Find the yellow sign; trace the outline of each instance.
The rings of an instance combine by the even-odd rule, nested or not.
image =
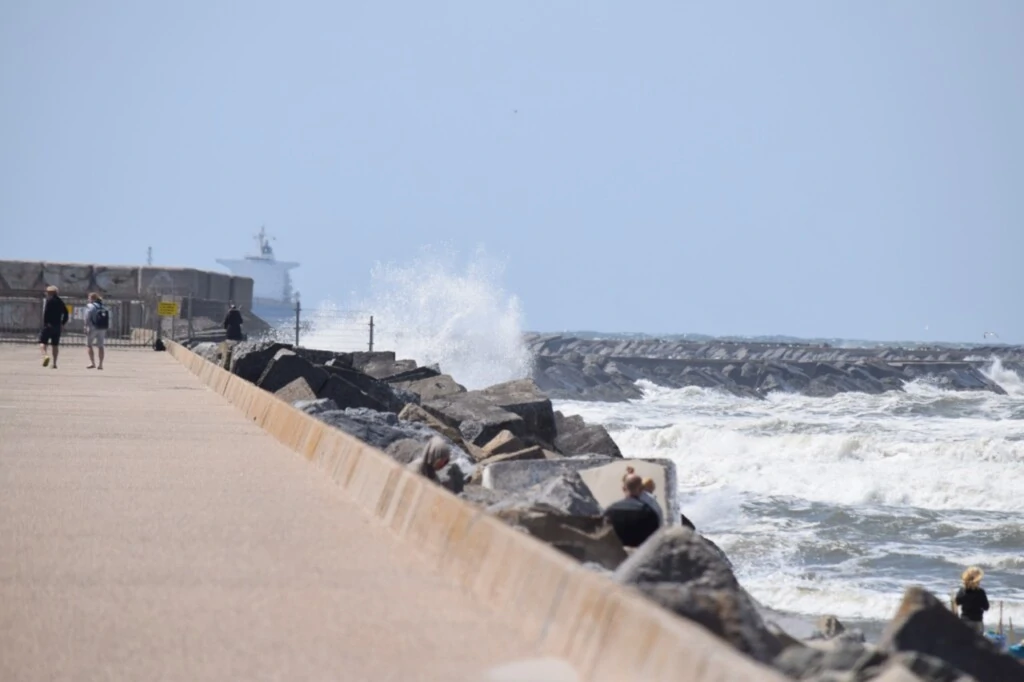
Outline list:
[[[73,306],[71,305],[66,304],[66,308],[69,315],[73,314],[73,310],[74,310]]]
[[[176,317],[179,313],[179,304],[176,302],[159,302],[157,311],[159,316],[164,317]]]

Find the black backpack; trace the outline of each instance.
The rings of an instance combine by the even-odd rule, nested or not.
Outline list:
[[[92,326],[98,330],[105,330],[109,328],[109,312],[107,308],[100,303],[96,303],[96,307],[92,313]]]

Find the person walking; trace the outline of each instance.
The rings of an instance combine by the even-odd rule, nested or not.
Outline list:
[[[43,367],[51,366],[51,360],[48,354],[48,344],[52,349],[52,368],[57,369],[60,339],[63,330],[69,319],[67,307],[63,300],[59,297],[57,286],[50,286],[46,287],[43,315],[43,325],[39,339],[41,350]]]
[[[109,309],[105,306],[99,294],[93,292],[88,295],[89,302],[86,307],[85,318],[85,327],[87,343],[87,351],[90,363],[86,369],[94,369],[103,370],[105,355],[105,339],[110,321]],[[99,362],[97,366],[94,350],[94,344],[98,353]]]
[[[962,576],[962,586],[956,594],[954,600],[955,605],[959,607],[961,620],[979,634],[984,634],[983,613],[989,609],[989,604],[985,590],[979,586],[984,574],[978,566],[971,566],[965,570]]]
[[[226,315],[223,325],[226,331],[226,337],[228,340],[241,341],[243,338],[241,327],[243,323],[243,319],[241,314],[234,303],[231,303],[228,313]]]

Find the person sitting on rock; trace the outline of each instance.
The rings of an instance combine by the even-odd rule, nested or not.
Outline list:
[[[658,514],[646,503],[639,498],[644,491],[642,478],[634,473],[626,473],[623,484],[624,498],[608,507],[604,513],[605,518],[610,522],[624,547],[638,547],[659,529],[661,524]]]
[[[659,522],[659,526],[664,524],[664,517],[662,508],[653,494],[656,488],[656,484],[652,478],[645,478],[643,481],[643,491],[640,497],[641,501],[648,505],[655,511],[658,516]]]
[[[451,452],[450,446],[442,437],[435,436],[426,444],[422,455],[408,465],[408,469],[417,473],[435,482],[439,482],[437,472],[444,468],[450,462]]]
[[[979,585],[984,574],[982,570],[974,565],[965,570],[961,577],[963,585],[959,590],[954,599],[956,606],[960,607],[960,619],[978,634],[984,634],[983,613],[989,609],[989,604],[985,590]]]

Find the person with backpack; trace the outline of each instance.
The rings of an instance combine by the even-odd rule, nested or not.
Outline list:
[[[105,338],[110,322],[110,313],[108,308],[104,305],[100,296],[93,292],[88,295],[89,302],[85,312],[85,323],[87,339],[87,350],[90,362],[86,369],[95,368],[102,371],[105,357]],[[95,363],[94,344],[98,350],[99,365]]]
[[[47,345],[51,346],[53,355],[52,368],[56,370],[59,351],[60,338],[63,330],[69,319],[69,315],[67,307],[63,300],[58,296],[58,287],[50,285],[46,289],[43,316],[43,326],[39,338],[42,354],[42,363],[43,367],[50,366],[50,358],[47,352]]]

